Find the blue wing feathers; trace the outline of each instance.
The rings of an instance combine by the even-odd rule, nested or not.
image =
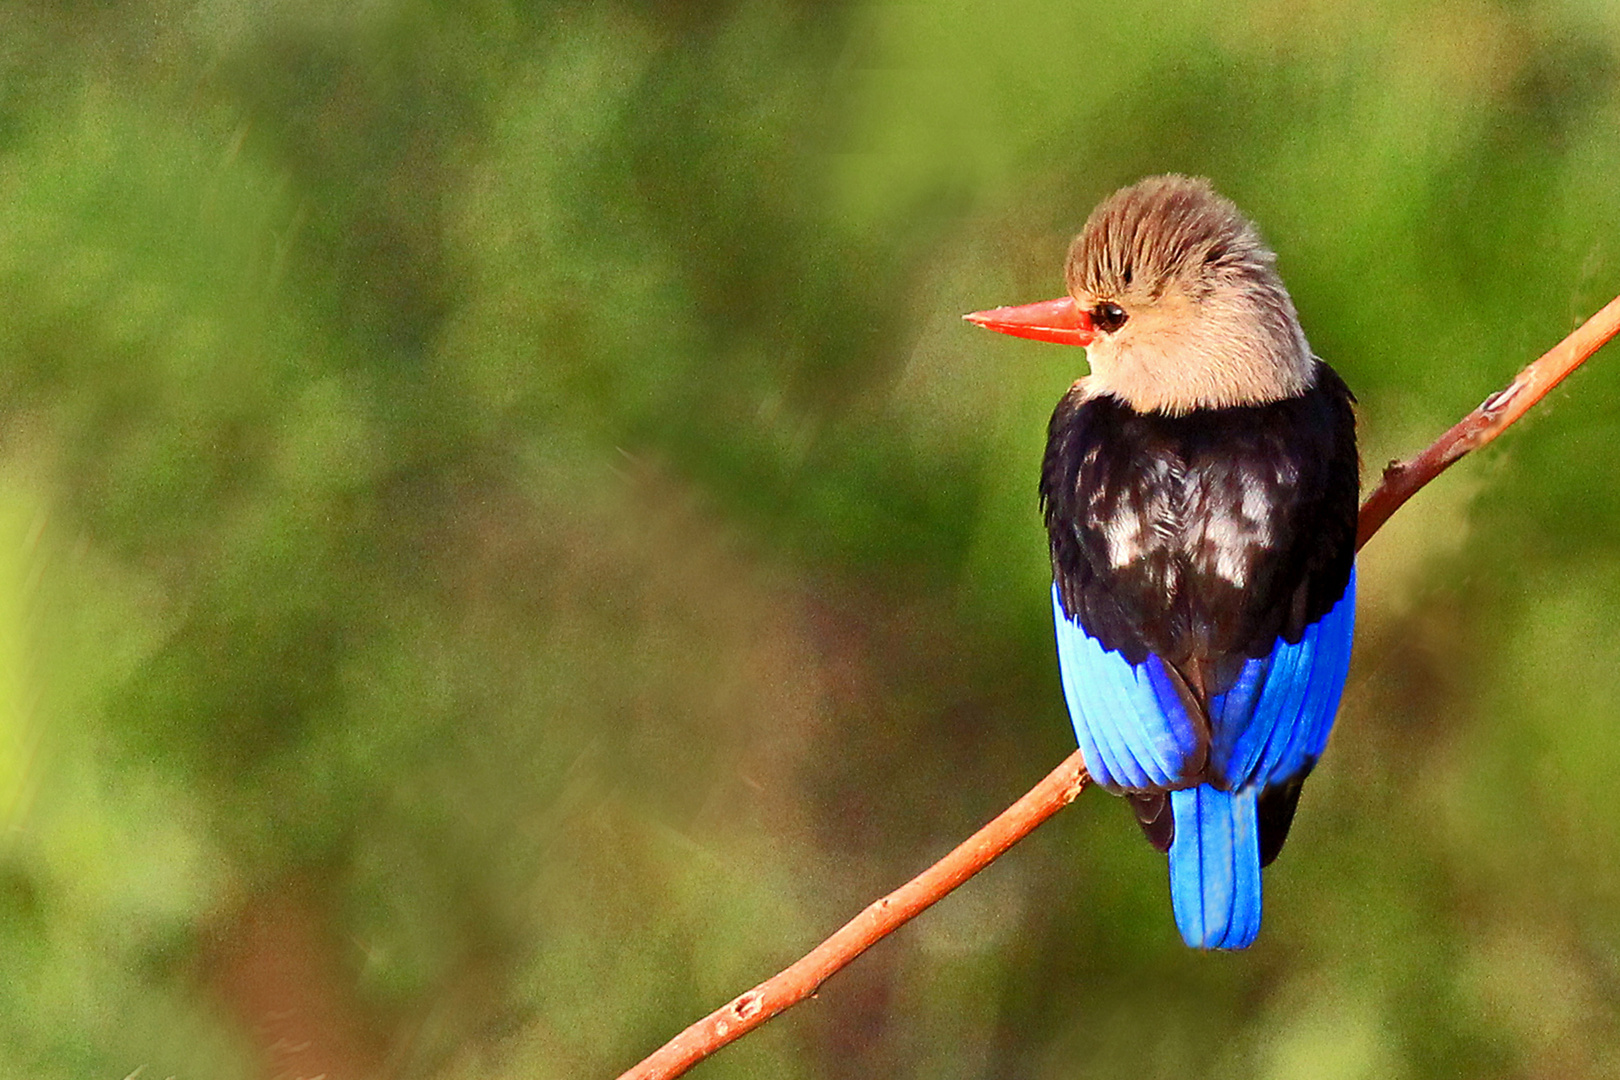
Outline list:
[[[1347,668],[1339,664],[1339,655],[1348,660],[1348,626],[1344,627],[1346,639],[1342,648],[1338,648],[1333,636],[1337,626],[1336,609],[1312,628],[1318,631],[1314,661],[1301,680],[1304,690],[1297,720],[1285,726],[1283,737],[1272,736],[1282,744],[1271,771],[1262,775],[1292,775],[1310,767],[1322,751],[1315,741],[1318,731],[1323,729],[1324,713],[1326,722],[1331,723]]]
[[[1349,669],[1352,650],[1356,593],[1356,576],[1353,568],[1343,596],[1327,618],[1335,620],[1334,627],[1324,633],[1324,639],[1332,643],[1331,664],[1324,664],[1321,683],[1313,687],[1316,694],[1311,706],[1312,724],[1306,752],[1312,761],[1320,756],[1324,749],[1341,700]]]
[[[1093,762],[1096,766],[1093,775],[1100,785],[1115,787],[1145,786],[1148,778],[1138,769],[1133,771],[1125,763],[1126,754],[1115,733],[1115,718],[1125,711],[1116,700],[1110,681],[1095,671],[1079,634],[1059,632],[1058,639],[1061,670],[1075,673],[1063,681],[1072,718],[1079,717],[1074,723],[1090,770]]]
[[[1077,651],[1082,658],[1088,686],[1100,691],[1095,700],[1083,702],[1083,707],[1111,752],[1112,772],[1123,785],[1142,787],[1165,782],[1163,770],[1153,770],[1152,743],[1138,737],[1133,748],[1129,727],[1137,722],[1137,704],[1132,701],[1127,683],[1133,673],[1106,662],[1106,657],[1096,649],[1087,647],[1093,640],[1088,638],[1080,643]]]
[[[1106,672],[1099,672],[1090,662],[1092,658],[1086,650],[1080,648],[1077,652],[1082,677],[1094,691],[1079,703],[1104,757],[1106,782],[1111,779],[1115,784],[1128,787],[1144,786],[1150,782],[1140,764],[1128,753],[1118,726],[1120,715],[1129,711]]]
[[[1132,666],[1118,653],[1105,650],[1098,641],[1065,614],[1055,587],[1053,597],[1059,658],[1065,694],[1089,772],[1100,785],[1118,791],[1174,786],[1181,782],[1187,760],[1199,747],[1199,731],[1179,698],[1162,663],[1154,656],[1141,665]]]
[[[1215,696],[1210,703],[1211,726],[1222,729],[1241,725],[1243,719],[1251,714],[1258,696],[1272,665],[1272,656],[1247,660],[1233,684],[1225,693]]]
[[[1146,673],[1161,714],[1169,721],[1163,732],[1166,760],[1174,762],[1173,769],[1178,773],[1186,761],[1199,750],[1201,738],[1199,727],[1188,713],[1180,691],[1161,659],[1150,655],[1142,668]]]
[[[1270,655],[1245,662],[1232,686],[1209,701],[1209,772],[1202,772],[1202,724],[1189,715],[1171,674],[1156,655],[1132,666],[1120,653],[1110,651],[1065,613],[1056,585],[1053,590],[1057,645],[1065,696],[1088,771],[1098,784],[1116,792],[1170,789],[1175,830],[1170,852],[1171,891],[1178,925],[1189,945],[1206,948],[1244,948],[1258,932],[1261,906],[1257,798],[1262,789],[1301,776],[1312,767],[1327,743],[1348,670],[1354,630],[1355,568],[1339,602],[1293,644],[1279,638]]]
[[[1235,784],[1287,775],[1294,770],[1286,754],[1292,736],[1298,729],[1316,650],[1312,626],[1295,647],[1281,646],[1278,651],[1283,653],[1274,664],[1251,721],[1245,731],[1246,740],[1258,754],[1242,770],[1227,768],[1227,780]]]
[[[1355,574],[1353,568],[1345,593],[1322,619],[1308,627],[1299,642],[1291,644],[1279,639],[1269,658],[1249,661],[1233,688],[1212,703],[1213,735],[1212,760],[1228,786],[1236,787],[1253,781],[1265,784],[1285,780],[1308,768],[1322,752],[1338,706],[1349,664],[1354,622]],[[1245,681],[1252,672],[1261,672],[1257,693],[1245,693]]]
[[[1081,663],[1075,653],[1072,633],[1066,632],[1060,615],[1056,637],[1059,664],[1065,698],[1082,755],[1087,764],[1088,771],[1099,784],[1105,784],[1106,764],[1098,741],[1092,732],[1092,725],[1082,718],[1082,710],[1078,696],[1070,686],[1082,678]]]
[[[1305,680],[1300,678],[1302,660],[1309,661],[1310,635],[1309,631],[1296,646],[1280,643],[1271,655],[1271,664],[1248,717],[1236,716],[1215,733],[1212,759],[1224,777],[1232,785],[1245,783],[1275,767],[1275,752],[1269,761],[1267,753],[1275,737],[1287,735],[1289,718],[1297,715],[1304,696]]]
[[[1233,686],[1210,701],[1212,737],[1211,759],[1222,787],[1281,781],[1297,773],[1322,753],[1347,671],[1353,625],[1354,573],[1344,598],[1294,644],[1279,639],[1271,656],[1247,661]],[[1188,779],[1182,770],[1197,752],[1200,734],[1157,656],[1132,667],[1119,653],[1108,651],[1065,614],[1054,587],[1058,650],[1066,698],[1089,770],[1100,785],[1116,790],[1177,786]]]

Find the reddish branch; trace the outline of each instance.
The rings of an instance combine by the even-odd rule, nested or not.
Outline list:
[[[1417,456],[1407,462],[1392,462],[1385,470],[1379,485],[1361,507],[1357,542],[1358,550],[1406,500],[1461,457],[1496,438],[1620,330],[1620,297],[1615,298],[1535,362],[1523,369],[1506,388],[1492,395]]]
[[[1023,797],[921,874],[872,904],[797,962],[689,1027],[622,1076],[619,1080],[652,1080],[679,1076],[702,1058],[813,994],[824,981],[882,938],[951,892],[1072,800],[1089,782],[1077,750]]]
[[[1071,801],[1089,782],[1078,750],[1024,796],[926,871],[871,905],[794,964],[695,1023],[624,1074],[618,1080],[664,1080],[681,1075],[695,1063],[812,994],[829,978],[876,942],[954,890]],[[1494,439],[1620,330],[1619,296],[1448,431],[1422,453],[1408,461],[1391,463],[1362,507],[1357,545],[1359,549],[1409,497],[1464,455]]]

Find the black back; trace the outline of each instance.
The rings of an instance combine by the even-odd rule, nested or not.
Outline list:
[[[1051,419],[1040,489],[1055,575],[1065,610],[1105,645],[1139,664],[1150,651],[1180,669],[1268,655],[1279,635],[1293,643],[1343,595],[1353,561],[1359,490],[1352,394],[1333,370],[1318,360],[1316,384],[1300,396],[1260,405],[1197,410],[1180,417],[1138,412],[1109,395],[1086,399],[1075,389],[1060,402]]]

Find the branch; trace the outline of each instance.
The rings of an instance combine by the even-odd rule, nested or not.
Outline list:
[[[797,962],[689,1027],[618,1079],[623,1080],[664,1080],[681,1075],[695,1063],[793,1005],[813,995],[820,985],[883,937],[947,895],[1071,801],[1089,782],[1080,753],[1076,751],[1014,804],[917,877],[873,903]]]
[[[888,934],[948,894],[1077,797],[1090,780],[1077,750],[1023,797],[939,861],[901,887],[873,903],[794,964],[695,1023],[624,1074],[618,1080],[666,1080],[678,1076],[705,1057],[815,993],[822,983]],[[1361,506],[1357,550],[1412,496],[1462,456],[1494,439],[1620,330],[1620,297],[1616,298],[1448,431],[1422,453],[1407,462],[1392,462],[1385,470],[1379,485]]]
[[[1506,388],[1492,395],[1416,457],[1406,462],[1391,462],[1385,469],[1379,485],[1361,506],[1357,542],[1358,551],[1401,505],[1440,473],[1468,453],[1491,442],[1620,330],[1620,297],[1616,297],[1532,364],[1523,369]]]

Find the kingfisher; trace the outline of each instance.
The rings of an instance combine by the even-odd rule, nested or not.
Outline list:
[[[1283,847],[1306,779],[1325,748],[1348,673],[1354,624],[1355,554],[1360,475],[1352,394],[1338,374],[1312,353],[1271,252],[1252,223],[1204,178],[1154,176],[1115,192],[1092,212],[1068,252],[1064,298],[968,314],[971,322],[1010,335],[1086,347],[1089,373],[1072,385],[1052,414],[1038,491],[1050,546],[1053,604],[1061,684],[1086,769],[1095,783],[1128,799],[1148,840],[1168,857],[1171,900],[1178,929],[1189,946],[1237,950],[1252,944],[1261,923],[1262,873]]]

